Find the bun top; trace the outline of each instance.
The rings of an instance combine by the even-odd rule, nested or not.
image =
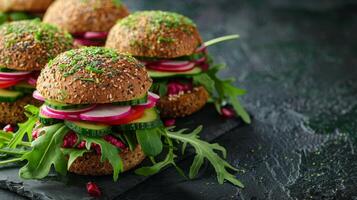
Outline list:
[[[41,70],[49,60],[53,58],[57,55],[72,48],[73,39],[72,39],[71,35],[66,32],[61,30],[54,26],[40,22],[39,20],[25,20],[23,21],[19,21],[3,24],[0,28],[0,66],[3,67],[16,70],[25,71]]]
[[[48,9],[44,17],[43,21],[54,24],[72,33],[95,32],[108,32],[112,26],[116,23],[117,20],[125,17],[130,14],[127,8],[120,0],[56,0]]]
[[[52,2],[54,0],[1,0],[0,3],[0,10],[1,12],[16,11],[38,12],[40,12],[45,11]]]
[[[119,54],[113,50],[100,47],[86,47],[79,49],[71,50],[63,53],[48,63],[39,76],[37,83],[37,89],[41,95],[48,99],[70,104],[97,104],[127,101],[143,97],[148,91],[152,83],[143,65],[134,58],[130,56]]]
[[[113,48],[120,52],[127,53],[134,56],[162,58],[174,58],[193,54],[198,46],[202,43],[201,38],[195,24],[188,18],[182,15],[173,12],[155,11],[144,11],[140,12],[137,12],[120,21],[114,26],[110,32],[107,40],[106,47]]]

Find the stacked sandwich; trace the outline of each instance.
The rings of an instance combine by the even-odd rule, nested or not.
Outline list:
[[[222,66],[214,66],[209,58],[206,49],[210,45],[230,39],[238,38],[235,36],[231,36],[219,38],[205,43],[203,43],[196,26],[189,18],[176,13],[159,11],[143,11],[137,12],[119,21],[112,29],[109,34],[106,47],[115,49],[121,53],[126,53],[135,57],[145,64],[149,74],[154,80],[154,86],[152,90],[160,94],[161,99],[158,105],[162,116],[166,118],[172,118],[188,116],[199,110],[210,100],[214,102],[218,111],[222,113],[222,108],[229,103],[233,106],[234,110],[245,122],[250,123],[250,117],[240,104],[237,97],[244,94],[245,91],[234,87],[231,80],[222,80],[218,78],[217,74],[222,68]]]
[[[53,0],[1,0],[0,3],[0,24],[1,24],[8,21],[15,21],[20,20],[29,19],[37,17],[41,17]]]
[[[69,34],[51,25],[42,23],[38,20],[25,21],[8,22],[0,27],[0,112],[0,124],[14,124],[26,120],[23,107],[28,104],[39,104],[32,97],[31,93],[35,90],[36,84],[36,79],[40,70],[45,66],[47,62],[58,54],[71,49],[73,40]]]
[[[119,0],[87,0],[83,1],[77,0],[57,0],[48,9],[44,17],[44,22],[50,23],[55,25],[70,32],[74,36],[76,45],[87,46],[104,46],[109,29],[114,25],[116,21],[127,16],[129,12],[125,5]]]

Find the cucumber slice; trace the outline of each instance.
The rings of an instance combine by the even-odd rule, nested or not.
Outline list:
[[[32,93],[36,88],[35,86],[31,85],[26,82],[21,82],[17,84],[12,87],[13,90],[22,92],[28,94],[32,94]]]
[[[56,110],[62,110],[77,109],[84,108],[88,106],[89,105],[83,104],[69,104],[61,103],[56,101],[50,100],[46,100],[45,102],[45,106],[46,104],[47,106]]]
[[[131,131],[143,129],[149,129],[157,127],[162,125],[162,121],[161,121],[157,111],[153,108],[145,110],[144,114],[142,117],[127,124],[119,125],[113,127],[114,130],[117,131]]]
[[[81,134],[92,137],[101,137],[105,135],[110,134],[112,133],[111,126],[109,125],[101,124],[92,122],[76,121],[64,121],[65,125],[76,133]]]
[[[9,69],[1,66],[0,68],[0,72],[13,72],[16,70]]]
[[[43,125],[48,126],[59,123],[63,122],[62,121],[62,120],[51,118],[48,117],[43,115],[40,112],[39,116],[39,120]]]
[[[0,102],[9,102],[11,103],[16,101],[25,95],[21,92],[8,90],[0,89]]]
[[[150,77],[153,78],[164,78],[177,76],[181,76],[194,75],[198,74],[202,72],[202,69],[198,67],[196,67],[192,69],[193,70],[182,72],[171,72],[155,71],[147,69],[148,72]]]
[[[126,106],[131,106],[141,104],[146,103],[148,99],[148,95],[144,95],[146,96],[140,98],[128,101],[122,102],[117,102],[111,103],[115,105]]]

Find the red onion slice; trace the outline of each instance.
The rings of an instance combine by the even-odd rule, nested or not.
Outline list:
[[[33,95],[33,99],[34,98],[40,101],[45,101],[45,99],[36,89],[33,93],[32,97]]]
[[[76,38],[75,40],[74,38],[74,43],[78,45],[85,46],[103,46],[104,44],[104,42],[102,41],[93,41],[88,39],[80,38]]]
[[[70,115],[66,115],[55,113],[50,111],[47,106],[42,106],[40,110],[41,115],[45,116],[45,117],[58,119],[65,120],[79,120],[79,116],[77,115],[72,114]]]
[[[0,77],[0,81],[12,81],[16,82],[26,79],[24,78],[8,78]]]
[[[15,79],[28,78],[31,74],[33,72],[21,72],[17,71],[15,72],[0,72],[0,78],[11,78]]]
[[[151,99],[158,101],[160,98],[160,96],[154,93],[150,92],[148,92],[148,96],[150,100]]]
[[[185,62],[181,62],[181,64],[177,64],[169,63],[162,64],[160,63],[156,65],[147,65],[147,67],[153,70],[161,71],[172,72],[183,72],[192,70],[195,66],[195,63],[194,63],[187,61],[183,61]]]
[[[88,39],[97,39],[101,40],[99,39],[105,40],[107,38],[108,34],[107,32],[86,32],[85,34],[84,32],[83,38]]]
[[[32,77],[30,77],[27,81],[27,83],[33,86],[36,86],[37,82],[37,79],[36,79]]]
[[[148,109],[152,108],[156,105],[156,101],[154,101],[151,99],[150,98],[147,102],[142,104],[136,105],[136,107],[140,107],[146,109]]]

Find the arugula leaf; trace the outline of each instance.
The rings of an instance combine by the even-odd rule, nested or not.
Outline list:
[[[235,87],[232,83],[235,80],[221,80],[217,75],[217,73],[221,70],[225,68],[225,65],[215,65],[205,73],[214,81],[214,85],[216,90],[218,94],[218,97],[213,97],[217,100],[215,100],[215,105],[218,112],[220,113],[220,106],[223,100],[227,99],[232,105],[235,111],[243,120],[245,122],[249,124],[251,123],[251,120],[249,115],[240,103],[237,97],[245,94],[246,92],[245,90],[241,89]],[[212,84],[206,80],[202,80],[201,84]],[[206,82],[207,83],[202,83],[202,82]]]
[[[7,132],[3,131],[0,130],[0,148],[7,147],[8,144],[11,139],[13,138],[14,134],[12,133]],[[26,142],[22,141],[18,143],[18,145],[26,147],[31,147],[31,143],[30,142]]]
[[[160,154],[162,152],[163,146],[161,139],[161,133],[162,128],[156,128],[152,129],[148,129],[138,130],[137,129],[136,134],[138,142],[141,146],[144,153],[148,156],[156,156]]]
[[[0,143],[1,141],[4,142],[6,141],[7,142],[11,140],[13,136],[13,134],[5,131],[0,130]]]
[[[63,154],[68,155],[69,155],[68,163],[67,165],[67,169],[71,168],[70,167],[77,158],[83,156],[84,152],[85,153],[90,151],[86,149],[72,149],[62,148],[62,150]]]
[[[222,158],[216,153],[217,151],[222,153],[223,157],[227,156],[226,155],[226,151],[223,147],[216,143],[215,144],[211,144],[207,142],[200,139],[198,134],[202,131],[202,125],[189,134],[184,134],[185,129],[175,132],[166,129],[166,135],[170,138],[180,142],[184,145],[189,144],[196,150],[196,155],[193,162],[192,166],[190,168],[189,177],[194,178],[197,174],[203,163],[204,159],[208,160],[214,168],[217,174],[218,183],[223,184],[224,180],[227,180],[233,184],[239,187],[244,187],[244,185],[232,174],[228,172],[226,168],[236,171],[238,170],[232,166]]]
[[[47,127],[46,134],[43,134],[32,143],[33,149],[28,153],[22,156],[22,160],[28,160],[28,162],[25,166],[21,168],[19,173],[21,178],[28,179],[39,179],[43,178],[47,176],[50,170],[52,165],[54,165],[56,171],[63,175],[67,174],[67,161],[64,155],[60,149],[65,135],[69,130],[64,124],[60,123]]]
[[[89,151],[92,143],[98,144],[101,148],[101,162],[103,162],[107,159],[112,166],[113,168],[113,177],[114,181],[118,181],[119,173],[123,171],[123,162],[119,154],[120,152],[118,148],[104,140],[103,138],[99,138],[83,137],[82,135],[83,138],[86,142],[86,147]]]
[[[158,93],[159,96],[165,96],[167,93],[167,83],[168,81],[164,79],[165,80],[156,80],[154,84],[153,82],[152,88],[151,86],[150,91],[154,91],[152,92]]]
[[[127,146],[128,144],[130,150],[133,151],[136,147],[138,143],[134,133],[130,132],[125,132],[121,135],[123,135],[127,143]]]
[[[178,167],[175,162],[175,158],[177,157],[174,153],[174,148],[172,140],[168,137],[167,136],[165,130],[162,128],[160,128],[160,132],[165,136],[165,139],[169,147],[168,153],[163,161],[156,163],[152,166],[148,167],[143,167],[136,170],[135,171],[136,174],[144,176],[149,176],[157,173],[167,166],[169,165],[173,165],[179,173],[181,175],[186,178],[185,174],[184,174],[183,170]]]
[[[27,137],[30,142],[32,141],[32,132],[33,128],[38,120],[39,108],[36,107],[32,105],[29,105],[25,106],[25,113],[28,118],[29,119],[25,122],[18,125],[19,127],[18,131],[15,133],[13,138],[9,141],[8,146],[10,148],[15,148],[22,142],[25,135],[26,133],[27,135]]]
[[[6,165],[9,164],[16,162],[18,162],[22,161],[22,158],[12,158],[12,159],[1,161],[0,162],[0,166]]]
[[[28,150],[20,149],[3,148],[2,148],[0,149],[0,153],[1,153],[9,155],[16,155],[14,156],[20,155],[24,155],[24,154],[29,152]]]
[[[213,94],[215,90],[215,82],[209,75],[205,73],[203,73],[193,76],[193,83],[196,85],[201,85],[205,87],[210,94]]]

